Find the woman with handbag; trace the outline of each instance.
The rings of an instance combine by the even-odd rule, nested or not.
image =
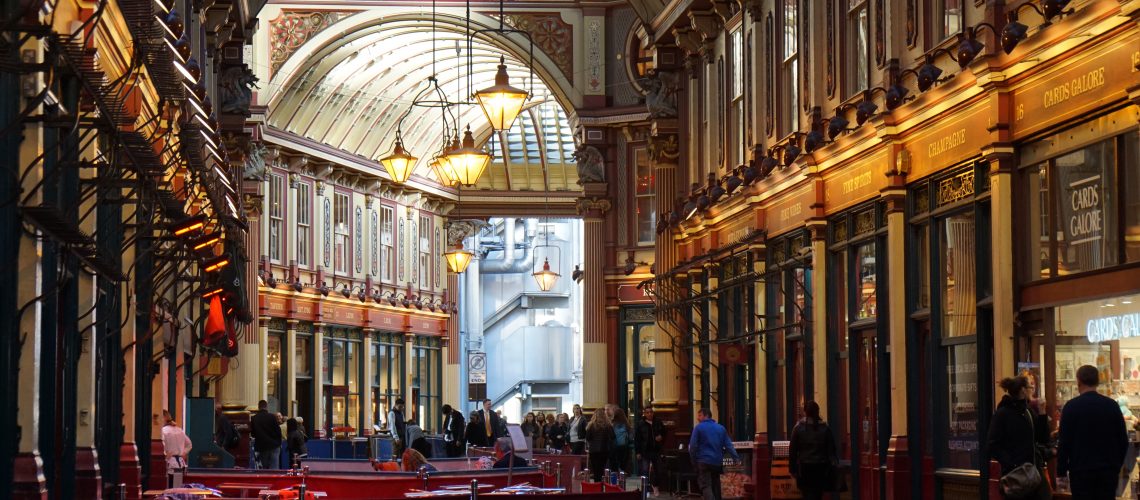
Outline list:
[[[821,419],[819,404],[813,401],[807,401],[803,408],[804,417],[797,423],[791,434],[789,453],[789,462],[790,470],[805,500],[818,500],[824,498],[824,493],[835,491],[838,457],[835,439],[829,426]]]
[[[991,457],[999,462],[1001,469],[1000,489],[1004,498],[1046,500],[1052,498],[1051,490],[1045,478],[1043,448],[1047,445],[1049,436],[1048,421],[1042,402],[1033,399],[1033,390],[1025,376],[1004,378],[999,384],[1007,393],[997,407],[990,423],[987,440]]]

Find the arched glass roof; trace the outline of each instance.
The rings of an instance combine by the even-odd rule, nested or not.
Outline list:
[[[466,35],[454,25],[439,23],[433,32],[430,19],[398,19],[360,28],[313,52],[273,94],[269,108],[268,125],[377,161],[391,151],[400,117],[408,113],[401,126],[405,148],[419,158],[414,174],[435,179],[427,162],[439,149],[445,132],[440,108],[412,106],[414,96],[429,85],[427,79],[434,74],[450,101],[461,100],[456,96],[469,96],[476,90],[493,85],[500,57],[504,57],[514,87],[531,88],[526,61],[520,61],[482,38],[474,40],[469,54]],[[476,188],[499,190],[576,190],[576,170],[572,164],[573,138],[566,112],[553,97],[548,87],[535,75],[532,100],[511,129],[492,138],[483,114],[476,104],[452,107],[462,126],[470,126],[480,141],[491,141],[497,157]],[[506,144],[507,158],[504,162],[498,145]],[[471,61],[470,79],[467,63],[469,56]]]

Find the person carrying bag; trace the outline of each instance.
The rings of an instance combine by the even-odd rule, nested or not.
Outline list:
[[[1052,498],[1052,493],[1045,478],[1043,448],[1048,442],[1048,422],[1042,402],[1032,400],[1033,392],[1025,376],[1002,379],[1000,385],[1007,393],[997,407],[990,424],[987,439],[990,456],[999,462],[1001,469],[1000,490],[1004,499],[1019,499],[1047,500]]]
[[[791,434],[789,453],[789,462],[790,470],[805,500],[822,499],[824,494],[838,491],[837,484],[838,455],[835,439],[829,426],[821,419],[819,404],[813,401],[807,401],[803,408],[804,417],[797,423]]]

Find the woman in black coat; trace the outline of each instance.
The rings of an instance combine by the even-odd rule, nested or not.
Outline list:
[[[611,450],[614,448],[615,436],[614,427],[603,409],[597,409],[591,421],[586,427],[585,438],[588,454],[588,463],[593,482],[600,482],[605,468],[609,460]]]
[[[467,446],[484,447],[490,446],[486,439],[486,434],[484,429],[485,425],[482,418],[481,412],[476,410],[471,412],[464,434]]]
[[[991,420],[987,440],[991,457],[999,462],[1003,476],[1025,463],[1031,463],[1036,466],[1042,479],[1040,485],[1034,494],[1021,498],[1040,499],[1051,499],[1052,494],[1045,478],[1045,462],[1042,450],[1047,444],[1049,439],[1048,418],[1044,413],[1044,406],[1040,401],[1032,400],[1033,392],[1025,376],[1002,379],[1000,385],[1007,393],[999,404]]]
[[[808,400],[803,407],[804,416],[795,426],[791,434],[789,453],[789,462],[790,470],[805,500],[818,500],[824,498],[824,493],[835,492],[838,457],[834,435],[828,425],[822,420],[818,403]]]

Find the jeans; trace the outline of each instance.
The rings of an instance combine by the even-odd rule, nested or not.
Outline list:
[[[590,452],[588,455],[588,463],[591,475],[592,482],[599,482],[602,480],[604,472],[606,468],[609,456],[607,452]]]
[[[1108,470],[1078,471],[1069,471],[1070,484],[1073,500],[1115,500],[1120,475],[1119,470]]]
[[[261,450],[257,452],[258,469],[275,469],[279,468],[280,446],[278,446],[273,448],[265,450]]]
[[[638,459],[638,474],[647,477],[650,485],[656,486],[658,481],[660,465],[659,460],[659,454],[655,453],[642,453]]]
[[[702,463],[697,464],[698,483],[702,493],[703,500],[722,500],[720,477],[723,469],[722,465],[714,465]]]

